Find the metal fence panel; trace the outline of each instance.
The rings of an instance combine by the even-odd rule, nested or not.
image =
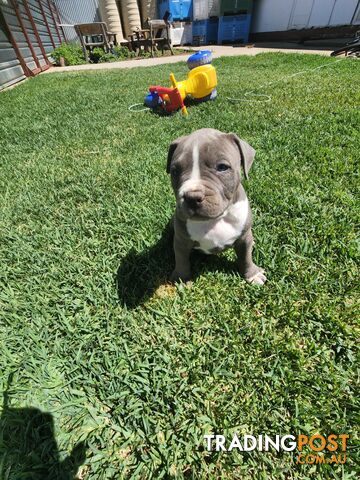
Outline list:
[[[72,25],[80,23],[87,23],[100,22],[101,19],[98,0],[77,0],[76,2],[72,0],[55,0],[55,4],[57,7],[60,17],[61,25],[67,25],[62,27],[64,31],[67,41],[73,41],[77,40],[77,35]]]

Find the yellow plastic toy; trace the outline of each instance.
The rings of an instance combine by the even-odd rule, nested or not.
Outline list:
[[[211,52],[205,51],[193,55],[188,59],[188,63],[190,70],[186,80],[180,81],[176,81],[174,74],[170,73],[170,81],[173,88],[169,88],[158,86],[152,86],[148,89],[150,93],[145,97],[145,105],[153,109],[165,110],[167,112],[173,112],[180,108],[183,114],[187,116],[187,110],[184,101],[188,96],[199,101],[204,101],[216,98],[217,77],[215,68],[211,64]],[[197,66],[201,60],[204,64]]]

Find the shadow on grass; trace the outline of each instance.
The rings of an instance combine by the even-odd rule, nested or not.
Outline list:
[[[62,461],[60,461],[58,448],[54,433],[54,423],[52,415],[37,408],[12,408],[8,406],[8,393],[4,392],[4,405],[0,420],[0,478],[12,480],[74,480],[78,469],[85,460],[86,447],[83,442],[78,443],[74,448],[69,456]]]
[[[172,222],[169,221],[157,243],[140,253],[132,250],[123,258],[116,274],[118,296],[121,303],[129,308],[135,308],[145,302],[161,284],[165,284],[169,278],[172,270],[174,261],[173,248],[173,229]]]
[[[180,113],[180,109],[170,112],[167,111],[160,107],[152,109],[149,109],[150,113],[159,116],[166,116],[164,117],[175,115]],[[212,101],[214,100],[206,99],[208,100],[200,99],[195,99],[188,96],[189,97],[186,97],[184,101],[184,105],[187,107],[195,107],[200,105],[208,101]]]
[[[132,250],[123,258],[116,275],[117,287],[119,301],[122,305],[132,309],[146,302],[154,293],[159,286],[169,283],[169,279],[175,264],[173,248],[173,231],[172,222],[170,221],[165,228],[159,241],[149,248],[140,253]],[[235,263],[230,261],[222,255],[207,255],[200,252],[194,251],[191,256],[191,262],[193,274],[193,280],[206,271],[213,271],[232,272],[236,271]]]

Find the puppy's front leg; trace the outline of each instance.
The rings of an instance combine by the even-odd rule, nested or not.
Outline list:
[[[241,274],[249,284],[250,283],[261,285],[266,282],[266,277],[263,269],[259,267],[254,263],[252,259],[253,237],[251,228],[249,228],[243,235],[236,240],[234,247],[237,257],[239,270]]]
[[[170,277],[171,282],[176,282],[181,280],[184,282],[189,281],[191,277],[190,254],[192,249],[192,245],[188,242],[181,242],[175,235],[174,240],[175,264],[175,268]]]

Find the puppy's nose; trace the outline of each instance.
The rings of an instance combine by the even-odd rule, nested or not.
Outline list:
[[[205,193],[199,190],[195,190],[193,191],[189,191],[184,193],[184,199],[187,204],[191,207],[195,208],[199,206],[203,201],[205,197]]]

